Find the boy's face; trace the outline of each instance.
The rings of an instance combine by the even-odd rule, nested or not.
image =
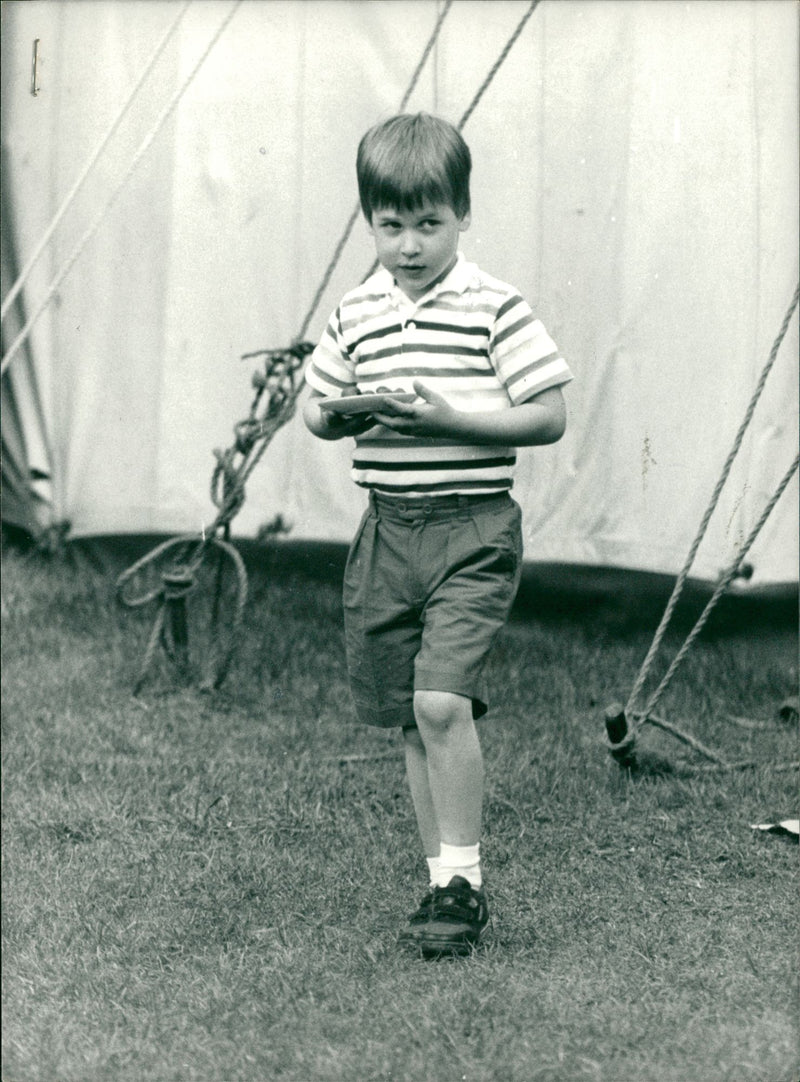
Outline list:
[[[455,263],[460,233],[468,228],[470,221],[469,213],[460,219],[449,205],[426,203],[410,211],[387,208],[373,210],[369,229],[375,239],[377,257],[383,267],[393,275],[398,285],[411,300],[417,301],[438,281],[446,275]]]

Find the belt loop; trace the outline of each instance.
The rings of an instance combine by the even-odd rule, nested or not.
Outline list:
[[[372,488],[369,493],[369,500],[372,514],[377,521],[380,521],[380,517],[377,498],[375,492]]]
[[[470,503],[469,498],[462,494],[457,494],[457,500],[458,516],[461,521],[469,521],[470,517]]]

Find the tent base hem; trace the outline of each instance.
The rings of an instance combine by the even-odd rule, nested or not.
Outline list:
[[[526,561],[512,619],[539,618],[574,618],[613,632],[657,625],[674,585],[676,576],[617,567]],[[311,581],[341,582],[348,549],[346,543],[279,539],[263,541],[237,538],[234,542],[252,578],[290,576]],[[759,585],[737,583],[718,602],[705,633],[733,632],[757,626],[798,627],[798,583]],[[63,550],[65,558],[114,579],[133,563],[172,534],[116,534],[77,538],[66,543]],[[689,578],[672,622],[677,627],[691,626],[712,593],[714,583]],[[36,547],[30,538],[3,525],[4,548]]]

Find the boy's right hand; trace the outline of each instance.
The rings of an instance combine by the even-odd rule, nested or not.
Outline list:
[[[359,414],[347,415],[326,410],[320,410],[322,415],[329,430],[337,437],[355,436],[374,426],[376,422],[371,414]]]
[[[344,415],[321,409],[319,403],[323,396],[314,391],[304,406],[303,414],[306,426],[318,438],[329,440],[336,440],[347,437],[357,436],[376,424],[373,416],[369,414]]]

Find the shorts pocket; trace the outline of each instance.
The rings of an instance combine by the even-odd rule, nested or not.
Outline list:
[[[498,554],[498,570],[515,573],[521,563],[522,553],[521,508],[513,499],[499,509],[477,510],[473,515],[473,522],[483,550],[495,550]]]
[[[368,538],[375,535],[373,530],[368,531],[367,526],[375,522],[374,516],[370,508],[366,508],[350,546],[345,567],[343,579],[343,594],[345,606],[352,606],[358,603],[358,595],[363,592],[364,571],[370,566],[370,551],[372,546]]]

